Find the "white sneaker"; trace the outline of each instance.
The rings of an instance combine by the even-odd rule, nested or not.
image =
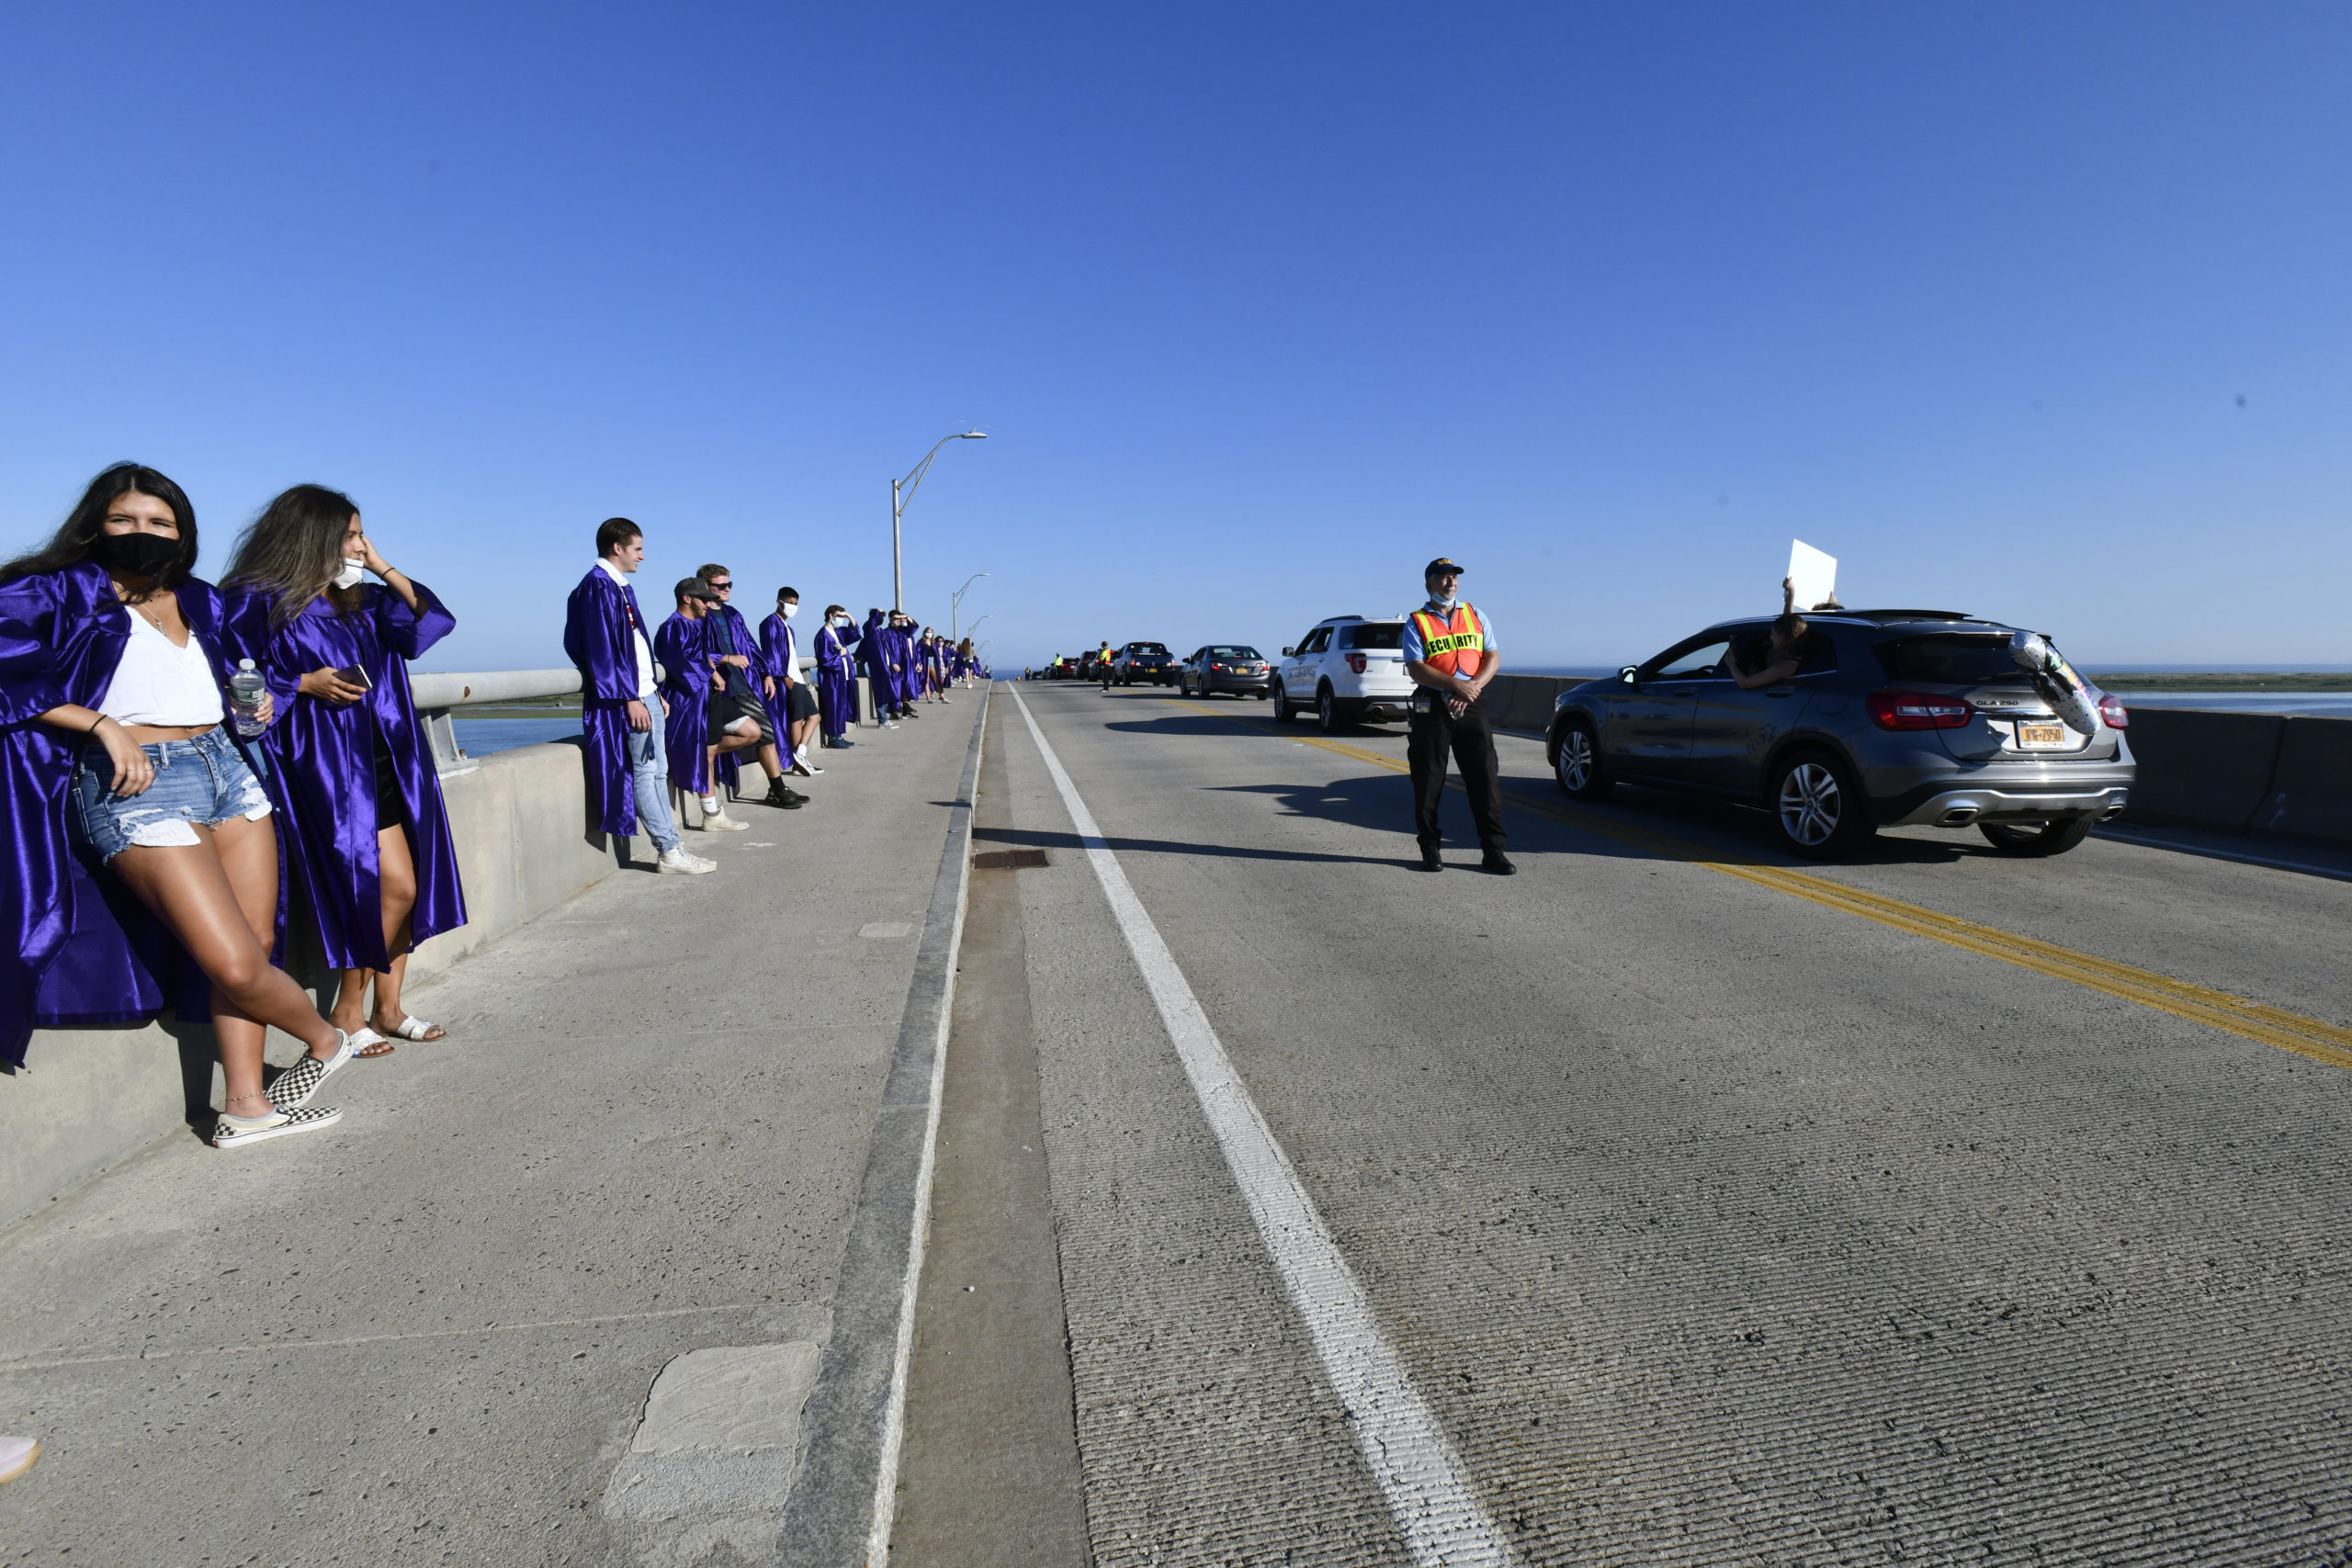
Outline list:
[[[899,728],[898,721],[890,719],[884,719],[881,724],[881,728],[888,729],[895,729]]]
[[[662,874],[699,874],[716,870],[716,863],[680,849],[662,852],[657,859],[657,871]]]
[[[701,824],[702,830],[727,832],[748,829],[751,824],[729,818],[722,807],[713,812],[706,814]]]

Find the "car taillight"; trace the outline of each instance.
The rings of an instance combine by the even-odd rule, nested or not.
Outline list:
[[[2099,711],[2103,721],[2107,727],[2120,729],[2128,728],[2129,721],[2128,711],[2120,697],[2111,694],[2102,694],[2099,700]]]
[[[1941,729],[1964,728],[1976,713],[1972,705],[1961,698],[1900,691],[1883,691],[1871,694],[1867,700],[1869,715],[1880,728],[1897,730]]]
[[[1358,674],[1364,673],[1368,662],[1367,658],[1363,652],[1350,652],[1344,655],[1347,663],[1351,671]]]

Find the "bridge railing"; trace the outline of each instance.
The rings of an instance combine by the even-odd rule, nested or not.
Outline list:
[[[578,694],[583,687],[578,670],[569,668],[461,673],[427,673],[411,675],[412,699],[430,739],[437,772],[445,777],[473,772],[479,762],[463,755],[457,741],[452,716],[458,709]]]

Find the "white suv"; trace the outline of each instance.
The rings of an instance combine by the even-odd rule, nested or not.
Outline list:
[[[1408,716],[1414,686],[1404,670],[1401,649],[1406,623],[1402,618],[1370,620],[1359,615],[1344,615],[1319,622],[1295,648],[1286,648],[1273,682],[1274,718],[1285,724],[1298,712],[1312,712],[1325,733],[1366,719],[1401,720]]]

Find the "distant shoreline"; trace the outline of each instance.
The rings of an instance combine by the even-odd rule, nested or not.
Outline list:
[[[2108,672],[2086,671],[2087,679],[2101,689],[2113,692],[2254,693],[2320,693],[2352,692],[2352,672],[2330,671]]]

